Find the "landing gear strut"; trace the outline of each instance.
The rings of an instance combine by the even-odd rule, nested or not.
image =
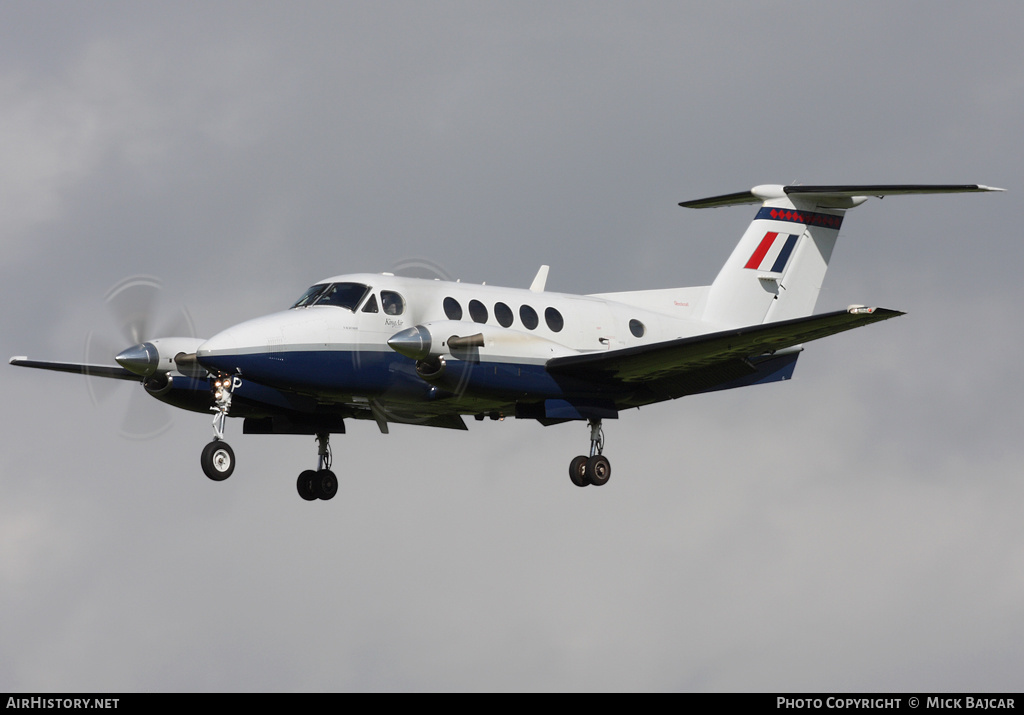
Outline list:
[[[588,423],[591,430],[590,440],[591,444],[589,457],[582,455],[576,457],[570,462],[569,474],[572,481],[576,486],[583,487],[590,485],[601,486],[607,483],[611,475],[610,461],[603,454],[604,438],[601,419],[589,419]]]
[[[297,482],[297,489],[300,497],[308,501],[319,500],[328,500],[334,497],[338,490],[338,481],[336,476],[330,468],[332,460],[329,442],[330,434],[325,432],[316,434],[318,445],[318,470],[305,470],[299,476]]]
[[[213,423],[214,439],[202,450],[201,461],[202,468],[207,477],[215,481],[223,481],[232,475],[235,464],[234,452],[224,440],[224,427],[230,408],[232,390],[241,385],[241,379],[236,376],[217,378],[214,384],[214,405],[210,410],[214,412]]]

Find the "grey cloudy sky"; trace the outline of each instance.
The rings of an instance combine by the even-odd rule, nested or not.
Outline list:
[[[1020,202],[1024,108],[1023,5],[1011,2],[704,2],[4,3],[0,8],[0,343],[3,355],[81,360],[89,333],[119,338],[102,298],[120,278],[142,274],[162,279],[165,312],[187,305],[200,336],[288,305],[314,280],[337,273],[381,270],[422,258],[467,281],[527,286],[541,263],[551,264],[550,290],[595,292],[709,283],[753,215],[752,207],[687,212],[676,202],[765,183],[976,182],[1009,188],[1000,195],[887,198],[849,213],[817,309],[865,302],[908,311],[908,316],[809,345],[791,382],[691,398],[626,413],[605,428],[614,477],[604,489],[575,489],[566,464],[588,446],[585,426],[470,422],[470,433],[358,423],[333,441],[341,494],[330,503],[300,501],[294,476],[316,463],[312,438],[228,434],[240,463],[230,481],[214,484],[201,475],[198,453],[211,436],[208,417],[180,412],[159,439],[119,437],[132,386],[94,405],[83,378],[5,367],[0,372],[4,447],[0,464],[0,690],[1020,690],[1024,645],[1024,546],[1020,379]]]

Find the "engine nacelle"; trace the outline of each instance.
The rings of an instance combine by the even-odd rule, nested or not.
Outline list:
[[[205,341],[201,338],[171,337],[169,338],[159,338],[144,342],[131,347],[118,354],[115,359],[122,367],[141,376],[146,377],[159,373],[178,369],[174,358],[180,354],[194,354],[199,346]]]
[[[397,352],[416,361],[416,373],[424,381],[455,394],[476,394],[490,397],[516,395],[529,388],[559,395],[559,389],[542,368],[538,371],[525,371],[519,368],[524,358],[545,361],[554,357],[579,354],[574,350],[534,333],[523,330],[463,321],[435,321],[403,330],[388,340],[389,346]]]
[[[208,413],[214,402],[210,387],[209,380],[193,378],[185,375],[173,375],[166,371],[161,371],[145,379],[142,384],[147,393],[156,399],[179,408],[197,412]]]
[[[143,380],[143,385],[148,394],[154,397],[159,398],[169,393],[172,388],[173,378],[168,372],[159,372]]]
[[[447,354],[461,360],[475,361],[480,356],[487,355],[496,358],[549,358],[579,353],[559,343],[528,331],[464,321],[435,321],[399,331],[388,340],[388,345],[397,352],[415,360],[425,360]]]
[[[481,331],[487,327],[476,323],[460,321],[436,321],[403,330],[392,336],[388,341],[388,345],[398,353],[419,361],[447,354],[452,354],[453,350],[465,349],[471,346],[465,344],[467,339],[460,336],[470,336],[475,338],[475,346],[480,347],[485,343]],[[452,347],[448,345],[450,339],[455,339],[456,343]]]
[[[419,376],[426,381],[432,384],[439,383],[445,374],[447,366],[447,360],[443,355],[416,361],[416,371]]]

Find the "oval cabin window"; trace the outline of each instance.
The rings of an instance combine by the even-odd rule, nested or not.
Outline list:
[[[548,307],[545,311],[545,320],[548,327],[552,332],[558,332],[562,330],[564,326],[564,322],[562,316],[558,310],[552,307]]]
[[[494,307],[494,315],[500,326],[507,328],[512,325],[514,318],[513,312],[509,306],[502,302],[497,302]]]
[[[527,305],[523,305],[520,309],[520,320],[527,329],[532,330],[538,326],[539,322],[538,316],[535,310],[531,307]]]
[[[487,308],[479,301],[474,299],[469,302],[469,314],[473,321],[479,323],[486,323],[488,316]]]
[[[451,297],[445,297],[443,304],[444,311],[449,320],[461,320],[463,313],[462,307],[457,300]]]

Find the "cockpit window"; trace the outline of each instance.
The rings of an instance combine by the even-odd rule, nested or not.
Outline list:
[[[354,312],[356,308],[369,289],[365,284],[342,282],[343,283],[321,284],[311,287],[292,308],[307,307],[314,305],[331,305],[346,308]]]
[[[330,287],[330,284],[318,284],[309,288],[297,302],[293,304],[292,308],[306,307],[315,303],[322,293]]]
[[[353,283],[335,283],[316,301],[316,305],[329,305],[341,307],[354,311],[368,290],[367,286],[363,284]]]

